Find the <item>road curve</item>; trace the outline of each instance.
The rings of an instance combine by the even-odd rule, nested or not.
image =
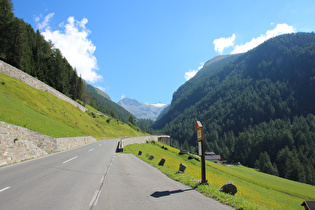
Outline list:
[[[116,148],[118,140],[107,140],[105,141],[100,141],[72,150],[58,153],[22,163],[0,168],[0,209],[4,209],[8,210],[15,209],[90,209],[100,188],[105,177]]]
[[[12,210],[29,209],[73,209],[77,210],[84,209],[171,209],[233,209],[209,198],[178,182],[172,180],[155,168],[144,162],[133,155],[127,154],[115,153],[117,145],[118,139],[110,140],[99,141],[79,148],[46,156],[41,158],[0,168],[0,209]]]
[[[130,210],[135,209],[139,210],[144,209],[161,209],[165,210],[168,209],[172,210],[181,209],[179,210],[188,209],[234,209],[213,199],[209,198],[187,186],[171,179],[157,169],[155,168],[131,154],[125,154],[117,153],[113,159],[112,164],[108,173],[101,193],[96,204],[92,209],[126,209]]]

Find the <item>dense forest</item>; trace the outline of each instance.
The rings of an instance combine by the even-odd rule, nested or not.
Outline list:
[[[45,40],[38,30],[35,32],[31,25],[26,23],[21,19],[14,17],[13,11],[13,6],[11,0],[1,0],[0,3],[1,7],[0,20],[0,59],[14,66],[44,82],[54,88],[75,100],[77,99],[84,100],[85,95],[83,81],[77,74],[76,70],[72,68],[66,59],[62,55],[59,49],[54,48],[52,43]]]
[[[174,93],[170,109],[166,114],[156,121],[153,127],[163,133],[171,136],[173,146],[188,149],[192,152],[196,152],[197,148],[196,135],[194,129],[195,122],[199,119],[203,124],[205,129],[206,151],[213,151],[217,154],[228,158],[230,162],[238,162],[251,167],[255,167],[261,171],[294,180],[311,184],[315,184],[315,77],[315,33],[296,33],[279,36],[269,40],[252,50],[243,54],[217,57],[211,60],[199,71],[195,77],[185,83]]]
[[[129,122],[130,113],[113,102],[112,102],[108,96],[99,93],[96,89],[90,85],[85,85],[85,83],[81,77],[62,55],[59,49],[55,48],[51,42],[47,42],[37,29],[36,33],[31,25],[14,16],[13,9],[13,5],[11,0],[0,0],[0,59],[33,76],[66,95],[75,100],[79,100],[94,107],[107,114],[128,124]]]

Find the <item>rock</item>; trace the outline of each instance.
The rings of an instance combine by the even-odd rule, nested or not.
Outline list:
[[[142,155],[142,151],[140,151],[139,150],[138,155]]]
[[[184,172],[186,168],[186,166],[185,165],[181,163],[179,169],[178,173],[179,172],[180,173],[184,173]]]
[[[153,160],[154,158],[154,156],[152,154],[149,158],[149,160]]]
[[[221,187],[219,191],[233,195],[235,195],[237,192],[237,188],[232,181],[227,182],[225,185],[224,185]]]
[[[158,165],[163,166],[165,162],[165,160],[166,159],[162,158]]]
[[[187,150],[180,150],[179,154],[181,155],[185,154],[189,154],[189,151]]]

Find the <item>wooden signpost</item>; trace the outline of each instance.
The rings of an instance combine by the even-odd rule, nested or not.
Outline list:
[[[199,121],[197,121],[195,125],[195,130],[197,131],[197,135],[198,145],[199,156],[201,156],[201,173],[202,177],[201,184],[208,184],[206,179],[205,162],[205,148],[204,135],[203,126],[201,122]]]

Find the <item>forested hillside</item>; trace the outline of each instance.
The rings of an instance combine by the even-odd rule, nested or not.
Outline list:
[[[206,144],[206,151],[212,151],[227,158],[231,161],[240,162],[245,165],[258,168],[262,171],[290,179],[308,183],[315,184],[315,99],[315,33],[296,33],[279,36],[269,40],[252,50],[244,54],[216,58],[198,72],[196,76],[180,87],[174,94],[169,112],[155,123],[154,128],[161,129],[163,133],[171,135],[174,147],[188,147],[192,152],[196,151],[197,143],[194,128],[196,119],[204,123]]]
[[[104,93],[100,93],[100,91],[88,84],[85,86],[83,79],[61,54],[60,50],[55,48],[51,42],[47,42],[37,29],[36,33],[31,25],[14,16],[13,12],[13,5],[11,0],[0,0],[0,59],[18,68],[32,76],[40,80],[59,91],[73,99],[82,101],[117,119],[127,123],[131,114],[127,111],[111,101],[108,95]]]
[[[75,100],[77,99],[84,100],[85,95],[83,81],[77,74],[76,70],[72,68],[66,59],[61,54],[60,50],[53,48],[53,44],[50,42],[46,42],[45,40],[38,30],[35,32],[31,25],[14,16],[13,11],[12,13],[13,7],[11,0],[1,0],[0,3],[0,59],[10,64],[35,77]]]
[[[124,122],[128,124],[129,123],[129,119],[132,114],[128,111],[114,102],[110,100],[109,96],[107,97],[102,92],[101,94],[100,90],[94,87],[87,83],[85,83],[85,86],[86,92],[90,95],[91,99],[91,105],[94,107],[98,110]]]

